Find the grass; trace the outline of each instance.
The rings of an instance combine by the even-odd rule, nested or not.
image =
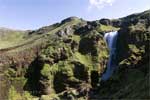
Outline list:
[[[24,91],[22,94],[17,91],[14,86],[11,86],[9,90],[8,100],[40,100],[38,99],[40,98],[34,97],[29,93],[30,92]]]
[[[43,37],[45,35],[33,35],[29,37],[26,37],[26,35],[28,35],[23,32],[18,33],[20,32],[13,32],[9,34],[8,34],[5,36],[1,38],[0,39],[0,49],[3,49],[17,46],[27,44],[32,44],[28,42],[34,41],[33,42],[36,40],[37,40]]]
[[[42,43],[47,43],[46,40],[53,41],[51,42],[55,44],[53,45],[52,43],[49,48],[45,49],[44,49],[43,53],[47,56],[49,56],[53,54],[54,53],[59,53],[60,48],[64,48],[65,50],[64,52],[66,53],[68,58],[65,58],[65,61],[59,61],[56,63],[52,65],[47,64],[45,63],[40,73],[41,73],[41,75],[45,76],[50,80],[52,81],[55,75],[60,73],[65,76],[66,74],[68,78],[68,80],[75,81],[76,81],[76,77],[75,79],[73,69],[74,68],[74,64],[71,63],[73,57],[74,62],[75,61],[77,61],[84,65],[84,67],[86,67],[88,71],[90,71],[94,69],[94,67],[96,67],[99,65],[94,64],[95,62],[90,54],[86,54],[84,55],[78,52],[73,53],[71,49],[70,45],[64,43],[63,44],[61,40],[54,41],[52,40],[51,39],[56,32],[69,26],[75,25],[81,22],[81,20],[74,20],[76,21],[67,22],[56,28],[55,28],[46,34],[39,35],[35,34],[36,35],[30,35],[32,36],[25,39],[23,35],[21,35],[18,33],[9,36],[5,38],[4,37],[1,44],[0,42],[0,47],[3,48],[7,48],[12,46],[12,47],[17,45],[21,45],[20,47],[18,47],[15,49],[8,51],[8,53],[13,54],[12,52],[14,52],[22,50],[27,50],[29,51],[33,46],[37,46],[41,44]],[[12,82],[13,80],[14,86],[11,87],[9,91],[10,95],[10,100],[22,100],[23,96],[18,92],[15,89],[16,86],[14,84],[15,84],[16,82],[18,87],[18,84],[23,83],[20,85],[23,85],[26,81],[24,78],[21,77],[17,78],[11,78]],[[72,38],[74,40],[78,43],[80,42],[81,38],[79,35],[73,35]],[[15,77],[15,72],[14,70],[10,70],[7,74],[12,76],[14,75]],[[27,97],[24,98],[30,98],[30,94],[28,93],[23,94]],[[93,35],[92,33],[91,36]],[[43,37],[46,36],[48,37]],[[20,44],[25,44],[23,45]],[[104,53],[103,56],[105,55]],[[20,83],[17,82],[19,81]],[[56,43],[57,42],[59,43]],[[97,57],[96,58],[97,60]]]
[[[25,34],[23,33],[25,32],[14,32],[16,31],[12,32],[14,31],[11,32],[7,34],[6,32],[6,35],[2,36],[1,35],[0,42],[0,49],[9,47],[14,46],[18,44],[19,44],[19,43],[24,41],[24,38],[23,38]]]
[[[25,50],[30,50],[28,49],[35,47],[33,46],[38,46],[38,45],[46,43],[47,42],[44,42],[48,40],[46,38],[42,38],[42,36],[38,36],[40,37],[36,37],[28,39],[22,42],[19,43],[21,44],[17,44],[13,46],[12,44],[10,47],[20,46],[16,48],[8,51],[8,53],[17,52]],[[8,46],[6,47],[5,48],[10,48]],[[4,49],[4,48],[3,48],[3,49]]]
[[[140,50],[135,46],[137,45],[128,44],[130,45],[128,45],[130,50],[134,53],[138,53]]]
[[[17,48],[17,50],[21,50],[20,49],[22,50],[26,48],[32,47],[34,45],[41,43],[42,41],[46,41],[46,38],[42,38],[44,37],[43,33],[42,35],[36,35],[36,34],[26,38],[24,38],[25,36],[24,32],[14,32],[12,31],[4,37],[2,38],[0,38],[0,49],[9,48],[9,47],[13,47],[25,44],[25,46],[21,46],[21,48]],[[62,24],[60,27],[55,28],[46,34],[50,35],[48,34],[53,34],[62,29],[68,26],[76,25],[77,24],[81,22],[81,20],[73,20],[73,21]],[[79,37],[76,36],[74,39],[78,41]],[[31,41],[33,41],[33,43],[28,43]]]
[[[76,60],[87,66],[92,66],[92,58],[88,55],[82,55],[81,53],[77,52],[73,55],[75,56],[75,60]]]
[[[128,98],[133,99],[131,98],[136,99],[144,99],[149,98],[145,96],[148,94],[149,87],[148,83],[147,79],[148,81],[148,76],[145,76],[144,73],[141,73],[143,72],[137,69],[130,69],[129,71],[128,69],[128,74],[126,74],[125,78],[126,76],[126,78],[124,82],[122,83],[122,87],[120,87],[120,89],[115,93],[114,93],[112,98],[115,98],[121,96],[125,99],[130,99]]]
[[[79,43],[79,42],[81,39],[82,38],[78,35],[73,35],[72,38],[74,40]]]
[[[108,58],[109,57],[108,52],[109,51],[104,50],[100,52],[99,57],[100,58]]]
[[[16,90],[12,85],[9,90],[9,100],[22,100],[22,98],[20,94],[20,92],[19,94]]]
[[[65,23],[59,27],[56,28],[49,32],[48,34],[52,34],[56,33],[60,30],[63,29],[68,26],[72,26],[77,24],[81,22],[81,20],[75,20]]]
[[[100,27],[97,28],[98,31],[105,31],[103,32],[110,31],[116,31],[120,29],[115,27],[114,27],[110,25],[102,25],[101,23]]]
[[[61,99],[57,96],[59,95],[57,95],[53,93],[54,94],[47,95],[43,95],[41,96],[41,100],[59,100]]]
[[[43,69],[41,71],[42,75],[47,76],[49,76],[47,74],[49,73],[50,69],[50,68],[49,64],[44,64]]]

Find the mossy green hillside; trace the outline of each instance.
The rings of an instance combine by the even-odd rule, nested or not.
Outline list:
[[[148,92],[150,88],[149,85],[149,53],[150,55],[149,48],[150,32],[148,28],[149,26],[150,28],[149,20],[150,12],[149,14],[147,11],[139,14],[134,14],[130,16],[128,16],[123,19],[122,26],[119,31],[118,35],[117,44],[117,55],[118,67],[117,69],[108,81],[102,81],[99,89],[99,93],[97,97],[100,99],[106,98],[111,99],[121,99],[119,98],[126,99],[149,99],[150,97],[149,92]]]
[[[97,31],[92,31],[84,35],[75,35],[69,36],[69,38],[66,43],[66,37],[63,37],[59,39],[54,43],[50,43],[48,47],[42,50],[41,54],[40,59],[43,63],[43,65],[41,71],[41,75],[42,79],[40,81],[42,86],[44,86],[43,92],[47,94],[51,91],[55,91],[55,93],[60,93],[66,90],[67,87],[71,88],[75,88],[81,84],[82,83],[86,82],[90,85],[92,83],[91,78],[91,73],[94,71],[100,75],[106,66],[101,63],[106,61],[108,58],[108,52],[105,41],[103,40],[102,35],[98,34]],[[76,50],[73,49],[71,45],[73,45],[74,42],[76,42],[75,45]],[[48,90],[48,88],[52,88]]]
[[[149,88],[148,84],[149,77],[148,70],[149,62],[148,57],[149,59],[150,22],[149,11],[138,14],[134,14],[123,18],[113,20],[105,19],[94,21],[85,21],[81,19],[75,17],[71,17],[53,25],[43,27],[37,30],[29,31],[10,31],[0,32],[0,48],[2,48],[0,51],[0,77],[1,79],[0,84],[0,88],[5,91],[0,91],[0,98],[4,99],[17,100],[34,100],[39,99],[43,100],[56,99],[77,99],[81,100],[88,99],[136,99],[149,99],[149,95],[148,92]],[[103,37],[104,33],[111,31],[118,31],[117,47],[117,56],[118,68],[109,80],[105,82],[100,80],[101,75],[105,70],[109,55],[108,46],[107,48],[106,42]],[[1,34],[5,36],[3,38]],[[9,32],[9,34],[5,33]]]
[[[105,25],[101,24],[100,26],[95,29],[99,32],[105,32],[116,31],[120,29],[117,27],[115,27],[111,25]]]

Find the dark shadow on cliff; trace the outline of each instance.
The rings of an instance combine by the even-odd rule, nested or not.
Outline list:
[[[27,70],[25,77],[28,79],[24,87],[24,90],[29,91],[29,93],[31,93],[33,95],[37,96],[41,94],[40,87],[40,82],[39,84],[40,76],[41,76],[40,72],[42,68],[41,65],[43,64],[37,60],[39,59],[35,59],[30,65],[28,69]]]
[[[65,83],[67,83],[68,76],[67,75],[62,73],[63,72],[57,72],[55,76],[54,77],[54,91],[55,89],[56,93],[59,93],[63,91],[64,91],[66,86]]]
[[[96,46],[95,48],[94,45],[95,44],[93,39],[91,38],[92,39],[88,38],[84,38],[80,40],[79,47],[79,52],[83,54],[90,54],[94,56],[98,55],[97,54]]]

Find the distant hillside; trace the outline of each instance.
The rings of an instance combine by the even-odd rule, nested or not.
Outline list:
[[[23,41],[25,37],[27,32],[18,30],[14,30],[6,28],[0,28],[0,49],[3,48],[11,47],[17,45],[21,42],[23,42]]]

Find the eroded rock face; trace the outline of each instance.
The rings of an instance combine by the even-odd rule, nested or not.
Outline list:
[[[148,80],[149,74],[148,67],[149,69],[149,60],[148,62],[150,52],[148,48],[149,48],[150,36],[150,32],[148,28],[150,25],[148,20],[150,17],[150,12],[142,12],[144,13],[129,16],[124,19],[121,20],[123,20],[121,29],[119,30],[117,42],[117,57],[116,61],[118,61],[118,70],[116,70],[116,71],[109,80],[105,82],[103,80],[101,83],[101,87],[99,88],[99,92],[97,96],[97,99],[101,99],[105,98],[110,99],[129,98],[139,99],[149,99],[150,97],[149,92],[148,92],[150,87],[149,87],[148,83],[149,84]]]
[[[57,32],[56,34],[61,37],[71,35],[73,34],[73,29],[69,26],[68,26],[63,29]]]
[[[38,36],[43,35],[39,39],[39,37],[33,41],[15,47],[3,49],[0,52],[1,57],[0,58],[1,67],[1,71],[4,71],[2,78],[6,78],[6,82],[6,83],[10,83],[2,87],[4,89],[9,88],[1,95],[12,93],[10,92],[15,92],[18,97],[25,95],[24,91],[26,91],[32,95],[38,96],[43,95],[48,95],[53,94],[67,98],[65,95],[70,95],[70,93],[80,97],[85,96],[87,92],[89,92],[92,87],[97,87],[98,82],[99,82],[99,78],[105,67],[108,57],[108,52],[107,47],[102,35],[98,33],[95,29],[99,24],[95,22],[87,22],[83,21],[82,23],[70,25],[70,24],[62,28],[58,28],[55,34],[50,34],[44,35],[50,31],[55,25],[44,27],[36,31],[29,31],[29,36],[35,36],[37,31]],[[10,98],[9,95],[5,95],[4,98]],[[70,19],[72,20],[79,21],[79,19]],[[81,30],[83,26],[84,30],[85,31],[81,31]],[[90,78],[95,78],[97,81],[94,80]],[[4,85],[5,81],[1,81]],[[63,22],[67,23],[68,21]],[[39,43],[38,38],[40,41]]]
[[[0,91],[0,99],[23,100],[27,98],[32,99],[39,99],[43,100],[56,99],[90,99],[101,99],[112,98],[116,99],[124,97],[141,97],[139,98],[149,97],[144,86],[148,89],[147,82],[149,76],[148,73],[149,72],[148,68],[149,55],[150,17],[148,12],[137,15],[133,15],[123,18],[114,20],[104,19],[100,21],[84,21],[78,18],[70,18],[66,19],[59,23],[49,26],[44,27],[34,31],[29,31],[26,38],[31,37],[30,39],[34,38],[33,40],[18,46],[13,47],[0,50],[0,84],[0,88],[5,91]],[[117,53],[118,69],[112,77],[106,82],[100,82],[100,78],[106,68],[106,64],[109,56],[108,49],[106,42],[103,38],[104,32],[108,32],[113,30],[119,30],[118,38],[117,43]],[[134,83],[133,86],[129,84]]]
[[[106,25],[111,25],[112,24],[110,19],[102,19],[101,18],[100,23]]]
[[[122,23],[122,21],[118,19],[119,20],[113,20],[111,21],[112,25],[113,26],[117,27],[121,27]]]
[[[114,20],[106,19],[102,19],[98,21],[101,23],[101,24],[109,26],[109,25],[112,26],[117,27],[121,27],[122,24],[122,20],[120,19],[112,19]]]
[[[41,56],[43,56],[44,57],[40,60],[44,63],[43,64],[41,71],[41,77],[39,81],[40,81],[41,85],[41,89],[42,93],[46,94],[47,95],[53,92],[58,93],[60,93],[67,90],[67,88],[72,88],[79,92],[80,88],[81,89],[80,85],[83,83],[87,83],[87,85],[96,87],[99,81],[96,81],[90,78],[94,78],[98,80],[105,67],[108,57],[108,52],[105,41],[103,39],[102,35],[101,35],[95,31],[91,31],[91,32],[85,34],[82,38],[78,34],[79,40],[74,40],[73,35],[72,37],[69,41],[71,42],[66,42],[66,40],[64,37],[65,41],[61,42],[62,41],[58,39],[56,44],[50,45],[42,51]],[[52,61],[53,61],[53,63],[47,62],[47,60]],[[93,71],[97,75],[94,77]],[[76,45],[73,48],[72,45]],[[73,49],[76,48],[76,50]]]
[[[0,83],[1,83],[0,88],[4,91],[0,91],[0,99],[8,99],[9,95],[9,91],[12,85],[13,87],[14,85],[15,90],[19,92],[19,93],[23,93],[24,89],[24,85],[26,84],[26,80],[28,80],[24,77],[26,74],[27,69],[29,68],[31,64],[35,59],[36,57],[37,59],[38,52],[42,49],[41,45],[39,46],[35,46],[31,48],[28,48],[24,50],[18,50],[14,49],[3,52],[0,53],[0,73],[1,71],[0,80],[1,78]]]

